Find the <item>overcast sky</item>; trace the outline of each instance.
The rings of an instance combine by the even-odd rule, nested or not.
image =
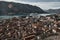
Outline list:
[[[13,2],[17,2],[27,4],[34,5],[39,7],[45,10],[46,9],[56,9],[60,8],[60,0],[2,0],[3,1],[7,1],[11,2],[11,1]],[[1,0],[0,0],[0,1],[1,1]]]
[[[59,2],[60,0],[19,0],[17,1],[22,1],[33,2]]]

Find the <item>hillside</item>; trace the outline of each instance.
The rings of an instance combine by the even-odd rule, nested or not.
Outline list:
[[[40,8],[36,6],[34,6],[27,4],[18,3],[12,2],[8,2],[0,1],[0,15],[18,15],[24,13],[44,13],[44,11]]]
[[[47,12],[52,13],[60,13],[60,9],[51,9],[47,10]]]

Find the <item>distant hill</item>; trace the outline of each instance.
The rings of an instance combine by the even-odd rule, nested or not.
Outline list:
[[[60,13],[60,9],[51,9],[47,10],[47,12],[52,13]]]
[[[45,13],[42,9],[36,6],[31,6],[33,5],[19,3],[11,2],[0,1],[0,15],[18,15],[24,13]]]

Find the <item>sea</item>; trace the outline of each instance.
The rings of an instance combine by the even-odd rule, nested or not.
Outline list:
[[[7,19],[15,17],[26,16],[43,16],[55,14],[57,13],[39,13],[41,14],[35,13],[31,13],[28,15],[2,15],[1,14],[0,19]]]

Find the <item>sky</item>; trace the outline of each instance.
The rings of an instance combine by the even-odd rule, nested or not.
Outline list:
[[[59,9],[60,7],[60,0],[0,0],[1,1],[5,1],[12,2],[16,2],[21,3],[28,4],[32,5],[37,6],[45,10],[52,9]]]

